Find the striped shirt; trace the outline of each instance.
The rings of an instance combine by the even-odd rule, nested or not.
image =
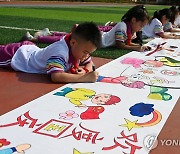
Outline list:
[[[163,26],[161,22],[156,18],[154,18],[150,23],[143,27],[142,32],[142,37],[145,38],[153,38],[159,36],[159,34],[164,33]]]
[[[122,21],[122,22],[117,23],[110,31],[106,32],[102,32],[102,47],[104,47],[115,46],[116,44],[116,42],[117,40],[124,43],[127,41],[128,37],[128,36],[127,32],[130,31],[131,31],[131,29],[130,24],[128,27],[126,23]],[[136,37],[136,33],[134,33],[133,35],[132,33],[131,39],[135,39]],[[130,29],[127,28],[129,27]]]
[[[71,34],[69,34],[65,36],[65,37],[58,41],[50,45],[45,48],[40,48],[35,45],[22,45],[17,51],[13,57],[11,62],[11,66],[14,70],[26,72],[31,73],[46,74],[50,74],[54,72],[69,72],[70,68],[71,68],[73,63],[74,63],[74,58],[71,52],[71,49],[69,43],[71,38]],[[89,60],[90,62],[90,57]]]

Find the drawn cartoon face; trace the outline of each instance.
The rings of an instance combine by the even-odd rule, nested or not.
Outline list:
[[[99,95],[95,95],[92,99],[92,103],[101,105],[102,103],[102,105],[106,103],[106,102],[110,100],[111,96],[110,94],[97,94]]]

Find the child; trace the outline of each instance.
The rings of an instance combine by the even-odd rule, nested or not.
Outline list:
[[[138,44],[133,43],[130,41],[136,37],[136,32],[140,31],[144,25],[148,22],[148,16],[147,11],[143,5],[138,5],[133,7],[122,17],[122,21],[118,23],[108,32],[103,32],[102,35],[102,47],[115,46],[119,48],[132,50],[141,51],[148,50],[148,47],[146,46],[142,46]]]
[[[164,32],[163,27],[169,20],[171,16],[171,13],[169,9],[167,8],[165,9],[163,9],[159,11],[155,11],[154,15],[150,22],[144,27],[143,26],[142,33],[142,38],[146,39],[147,38],[162,37],[162,38],[171,39],[179,39],[180,37],[180,36],[178,36],[174,34],[169,34]]]
[[[175,27],[180,28],[180,6],[176,9],[178,9],[179,13],[178,17],[176,18],[174,23]]]
[[[14,43],[6,45],[0,45],[0,66],[5,67],[10,67],[17,71],[21,71],[31,73],[42,73],[46,74],[46,73],[51,75],[51,80],[58,83],[81,82],[95,82],[99,74],[95,71],[92,71],[92,67],[93,63],[89,55],[97,49],[100,45],[101,40],[101,36],[99,31],[95,24],[91,22],[87,23],[82,23],[76,28],[72,34],[68,34],[62,39],[46,47],[41,49],[33,43],[29,41],[26,41],[18,43]],[[83,62],[81,60],[81,66],[79,66],[80,63],[80,58]]]
[[[175,20],[178,16],[179,14],[179,10],[175,7],[177,6],[173,6],[170,8],[171,14],[171,16],[169,22],[166,23],[163,29],[165,32],[180,32],[180,29],[179,28],[175,28],[177,27],[174,25]]]

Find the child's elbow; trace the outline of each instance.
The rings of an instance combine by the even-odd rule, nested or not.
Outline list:
[[[58,83],[59,82],[58,77],[56,73],[52,73],[51,76],[51,81],[54,83]]]

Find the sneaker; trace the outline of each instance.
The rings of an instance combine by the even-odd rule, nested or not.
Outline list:
[[[107,21],[109,22],[105,23],[105,26],[113,26],[115,23],[111,21]]]
[[[108,25],[112,22],[110,21],[109,21],[105,23],[105,26],[110,26]]]
[[[46,36],[51,35],[51,33],[48,28],[44,28],[44,29],[39,31],[34,34],[34,37],[37,38],[39,36]]]
[[[27,33],[21,38],[20,42],[25,41],[30,41],[34,38],[29,32],[25,32]]]
[[[28,32],[25,34],[28,40],[32,40],[34,37]]]

